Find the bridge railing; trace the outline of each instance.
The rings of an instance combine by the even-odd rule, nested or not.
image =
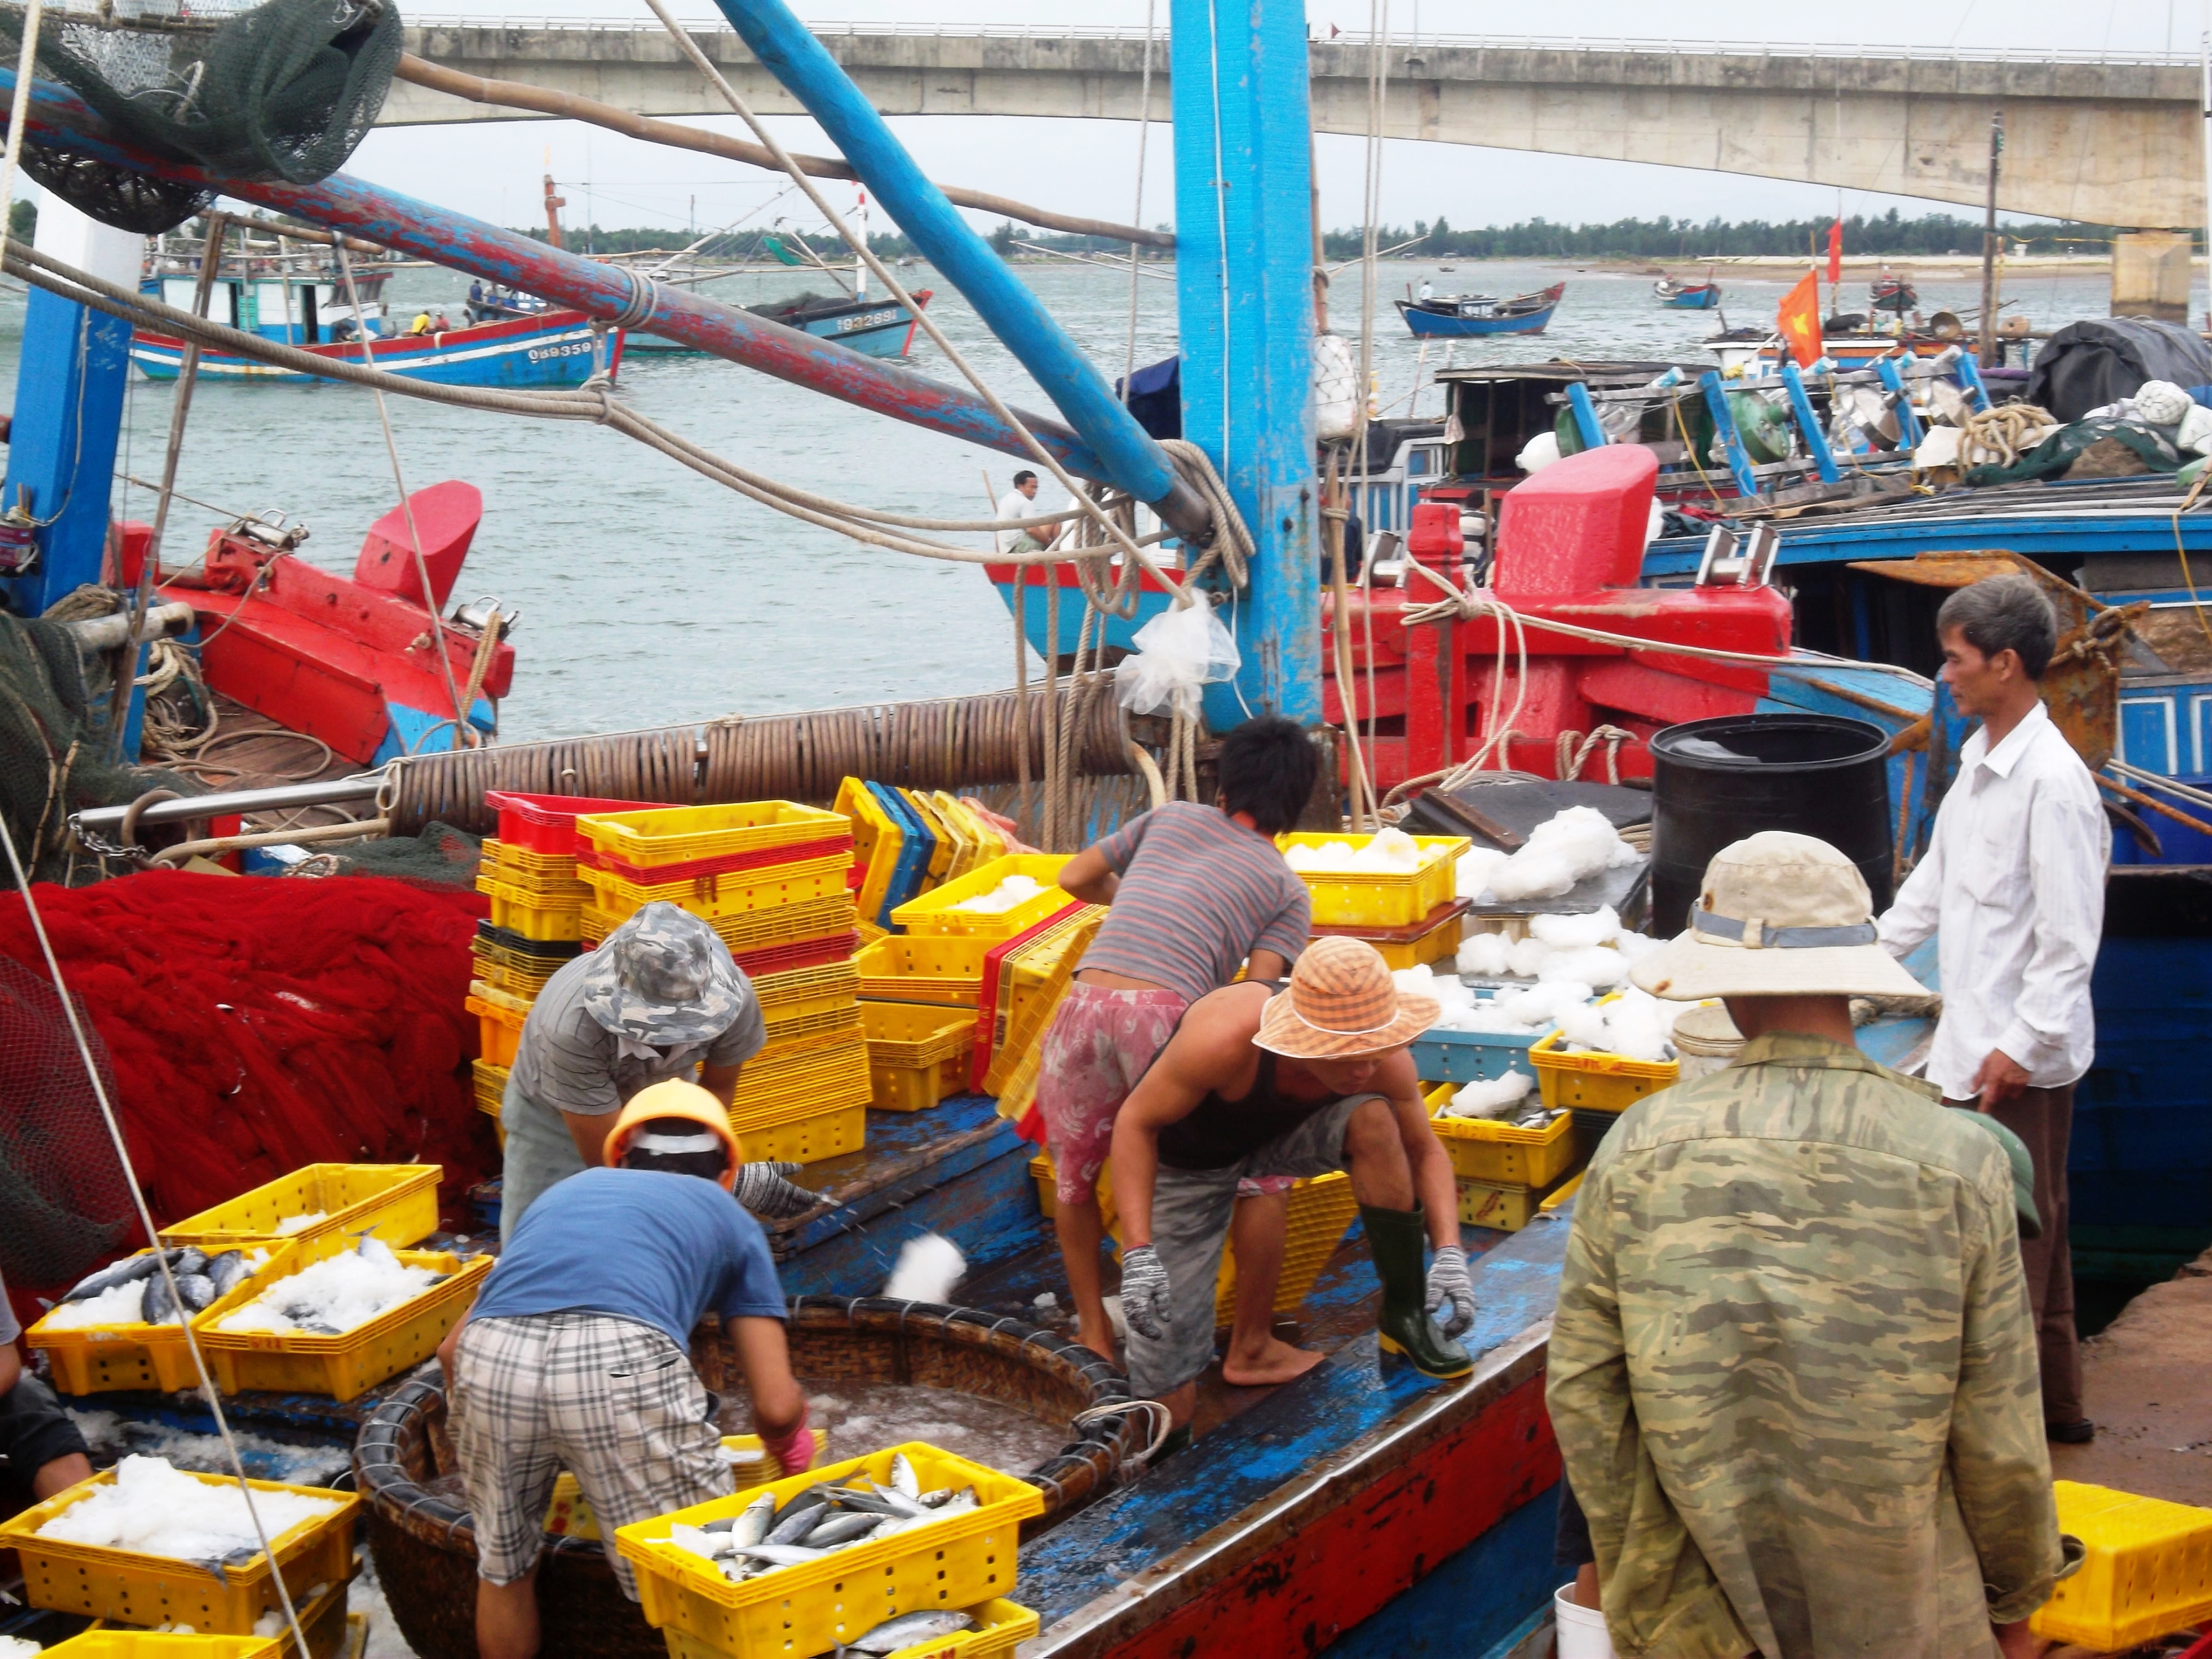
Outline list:
[[[1386,41],[1393,53],[1413,53],[1429,48],[1695,56],[1982,63],[2039,63],[2196,68],[2200,59],[2195,52],[2134,52],[2002,46],[1945,46],[1777,41],[1734,41],[1627,37],[1479,35],[1424,33],[1418,36],[1392,34]],[[819,37],[869,36],[1000,40],[1090,40],[1142,41],[1142,29],[1108,27],[896,23],[885,21],[818,22],[807,25]],[[633,17],[408,15],[408,27],[421,28],[493,28],[635,33],[651,31]],[[678,19],[695,33],[731,33],[727,21],[718,16]],[[1346,33],[1317,43],[1365,50],[1374,44],[1369,34]],[[1168,31],[1161,29],[1155,38],[1164,43]]]

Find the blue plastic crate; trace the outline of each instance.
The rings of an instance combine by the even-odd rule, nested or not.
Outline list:
[[[867,919],[888,931],[893,928],[891,912],[918,895],[935,849],[935,839],[908,802],[894,788],[870,781],[866,786],[885,814],[902,829],[902,843],[878,915]]]
[[[1548,1033],[1540,1031],[1522,1035],[1433,1030],[1410,1045],[1418,1078],[1431,1083],[1463,1083],[1496,1079],[1510,1069],[1534,1077],[1535,1070],[1528,1057],[1530,1048]]]

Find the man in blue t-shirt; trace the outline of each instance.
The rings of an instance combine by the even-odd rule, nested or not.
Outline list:
[[[576,1475],[624,1594],[637,1599],[631,1570],[614,1547],[617,1528],[732,1492],[708,1395],[689,1361],[688,1337],[705,1312],[718,1313],[730,1335],[753,1401],[755,1429],[787,1474],[807,1468],[814,1449],[803,1395],[791,1370],[783,1322],[787,1308],[763,1230],[732,1193],[743,1159],[723,1105],[697,1085],[669,1079],[633,1097],[605,1140],[606,1168],[583,1171],[546,1190],[515,1227],[476,1303],[440,1349],[450,1389],[453,1442],[474,1519],[478,1550],[477,1645],[482,1659],[533,1659],[540,1644],[534,1577],[545,1511],[562,1468]]]

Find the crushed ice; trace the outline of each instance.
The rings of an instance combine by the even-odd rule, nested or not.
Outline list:
[[[215,1328],[227,1332],[343,1334],[422,1292],[444,1277],[428,1268],[403,1264],[380,1240],[365,1237],[359,1249],[327,1258],[274,1283],[248,1304],[217,1322]]]
[[[319,1211],[285,1218],[278,1222],[273,1230],[275,1234],[281,1237],[289,1237],[326,1220],[328,1212]]]
[[[963,900],[952,907],[956,911],[982,915],[1002,915],[1037,896],[1045,889],[1031,877],[1018,873],[1007,877],[992,891]]]
[[[234,1483],[210,1483],[184,1474],[160,1458],[132,1455],[118,1463],[112,1484],[96,1487],[39,1528],[39,1537],[191,1561],[219,1561],[240,1550],[259,1551],[260,1544],[245,1496]],[[267,1534],[272,1540],[296,1524],[327,1516],[342,1507],[343,1499],[285,1492],[256,1491],[252,1500]]]
[[[1424,854],[1416,839],[1396,829],[1385,828],[1356,848],[1350,840],[1331,840],[1318,847],[1295,844],[1284,854],[1286,864],[1299,873],[1398,874],[1412,873],[1419,868]]]

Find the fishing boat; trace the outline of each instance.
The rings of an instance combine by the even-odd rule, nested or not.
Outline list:
[[[1709,279],[1702,283],[1685,283],[1670,277],[1663,277],[1654,284],[1655,296],[1668,308],[1694,310],[1717,309],[1720,304],[1723,291],[1720,286]]]
[[[445,385],[503,388],[576,386],[602,368],[609,376],[618,371],[623,350],[623,330],[606,331],[603,364],[591,319],[575,311],[550,310],[534,316],[423,333],[378,336],[365,351],[359,341],[301,344],[301,350],[343,362],[370,361],[380,370]],[[202,351],[198,371],[213,380],[295,384],[319,383],[312,374],[220,351]],[[131,359],[150,380],[176,380],[185,348],[184,341],[149,331],[133,336]]]
[[[1909,277],[1884,270],[1869,283],[1869,303],[1872,310],[1889,312],[1900,316],[1916,310],[1919,298]]]
[[[1564,295],[1566,285],[1563,282],[1544,289],[1502,300],[1486,295],[1437,296],[1431,298],[1393,301],[1412,334],[1420,337],[1461,337],[1505,334],[1538,334],[1544,331]]]
[[[908,355],[918,325],[913,313],[896,300],[872,301],[865,297],[823,296],[809,293],[787,301],[775,301],[750,307],[754,313],[819,338],[830,340],[877,358],[902,359]],[[933,291],[921,289],[912,295],[916,306],[927,306]]]

